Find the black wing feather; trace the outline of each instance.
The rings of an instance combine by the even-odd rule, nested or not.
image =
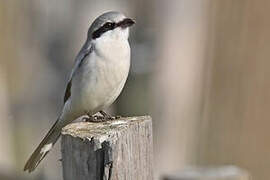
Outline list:
[[[65,92],[64,99],[64,105],[65,103],[69,98],[71,95],[71,91],[72,81],[71,79],[67,85]]]

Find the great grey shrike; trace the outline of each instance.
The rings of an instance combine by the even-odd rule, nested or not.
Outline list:
[[[99,112],[104,116],[110,116],[103,111],[103,110],[114,102],[121,92],[128,76],[130,65],[130,48],[128,40],[129,34],[129,27],[136,23],[131,19],[126,17],[122,14],[118,12],[107,12],[98,17],[92,24],[88,30],[87,39],[77,56],[65,91],[63,108],[61,113],[57,120],[44,138],[26,163],[24,170],[27,171],[32,172],[51,149],[58,139],[61,133],[62,128],[69,123],[79,117],[86,114],[91,116],[98,112]]]

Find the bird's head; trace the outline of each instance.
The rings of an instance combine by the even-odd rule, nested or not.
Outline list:
[[[129,27],[136,23],[135,22],[135,21],[131,19],[126,17],[121,13],[113,11],[111,11],[103,14],[97,18],[95,20],[90,27],[88,31],[88,39],[95,40],[99,39],[100,38],[116,38],[114,39],[121,38],[128,39],[129,33]]]

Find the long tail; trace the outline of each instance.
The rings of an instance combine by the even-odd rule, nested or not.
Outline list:
[[[60,120],[57,120],[44,138],[36,149],[28,160],[24,167],[24,171],[29,171],[29,173],[33,171],[39,164],[42,160],[47,154],[51,149],[58,139],[61,133],[61,128],[57,125],[59,121]]]

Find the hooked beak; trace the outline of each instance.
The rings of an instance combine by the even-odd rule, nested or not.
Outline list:
[[[131,26],[135,24],[135,21],[129,18],[125,18],[125,19],[118,23],[117,25],[122,28],[126,28]]]

